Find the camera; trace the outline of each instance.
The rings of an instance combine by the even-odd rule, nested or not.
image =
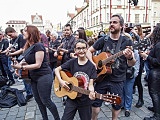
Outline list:
[[[125,26],[125,32],[130,33],[131,30],[133,29],[134,25],[133,23],[126,23]]]

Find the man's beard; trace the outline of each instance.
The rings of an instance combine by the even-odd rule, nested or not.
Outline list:
[[[114,29],[114,31],[110,31],[112,34],[116,34],[120,32],[120,30],[118,29]]]

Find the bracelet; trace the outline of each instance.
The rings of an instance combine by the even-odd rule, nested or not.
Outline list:
[[[126,59],[130,61],[133,60],[133,56],[132,58]]]

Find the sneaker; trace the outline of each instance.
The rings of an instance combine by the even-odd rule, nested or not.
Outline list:
[[[13,86],[11,85],[15,84],[15,81],[9,80],[7,83],[8,86]]]
[[[108,102],[103,103],[107,106],[111,104]]]
[[[147,108],[147,109],[153,112],[154,112],[154,108],[150,106],[148,107]]]
[[[33,95],[27,95],[26,98],[26,102],[30,101],[31,98],[33,98]]]
[[[126,110],[125,112],[125,116],[128,117],[130,116],[130,112]]]

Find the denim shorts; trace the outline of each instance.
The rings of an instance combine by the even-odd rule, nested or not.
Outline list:
[[[100,82],[97,82],[95,85],[95,91],[98,93],[105,94],[109,92],[111,94],[117,95],[122,98],[120,99],[123,100],[123,89],[124,83],[123,81],[119,82],[115,82],[104,80]],[[97,99],[95,99],[92,104],[93,107],[101,107],[102,105],[103,100]],[[119,105],[113,104],[112,105],[113,109],[117,110],[121,109],[122,105],[122,101]]]

